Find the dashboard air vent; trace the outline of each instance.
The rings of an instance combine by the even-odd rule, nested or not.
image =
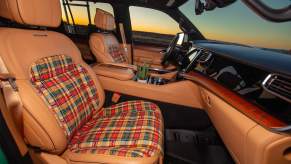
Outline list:
[[[203,64],[204,63],[208,62],[211,58],[212,57],[212,53],[211,52],[202,50],[203,51],[199,54],[198,61],[198,62]]]
[[[277,74],[269,74],[265,79],[262,84],[264,89],[268,92],[289,102],[291,102],[291,78],[289,77]]]

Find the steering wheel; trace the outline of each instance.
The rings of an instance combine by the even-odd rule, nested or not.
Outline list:
[[[176,47],[179,37],[177,34],[171,42],[169,46],[165,51],[163,54],[165,55],[163,56],[161,64],[164,66],[165,66],[169,63],[169,59],[171,59],[173,57],[174,53],[173,54],[175,47],[176,49]]]

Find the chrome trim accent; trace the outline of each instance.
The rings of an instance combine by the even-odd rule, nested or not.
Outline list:
[[[198,62],[203,64],[208,62],[211,58],[213,55],[212,53],[208,51],[204,51],[205,54],[206,52],[208,56],[204,59],[206,60],[200,60],[200,58],[199,57],[201,57],[203,55],[203,51],[202,54],[198,57],[198,59],[197,58]]]
[[[196,54],[190,62],[190,63],[184,70],[184,72],[188,72],[193,65],[196,61],[198,57],[199,57],[203,50],[201,49],[195,49],[190,52],[191,53],[195,53],[196,51]]]
[[[291,133],[291,125],[289,125],[282,127],[270,128],[270,130],[276,133],[282,133],[290,135]]]
[[[266,91],[286,101],[290,103],[291,103],[291,99],[287,97],[269,89],[268,86],[269,84],[269,86],[272,85],[273,82],[281,76],[282,77],[290,80],[290,85],[291,83],[291,78],[286,76],[274,73],[271,73],[273,74],[269,74],[263,81],[262,84],[262,88]],[[291,95],[290,96],[291,98]]]

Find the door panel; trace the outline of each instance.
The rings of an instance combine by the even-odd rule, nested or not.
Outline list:
[[[162,55],[160,52],[161,51],[165,48],[164,47],[160,47],[145,45],[135,45],[134,47],[133,45],[134,57],[134,64],[137,65],[149,64],[150,67],[159,68],[161,68],[161,60],[163,56]]]
[[[181,32],[179,27],[179,23],[175,21],[172,17],[167,14],[166,11],[157,10],[149,8],[142,7],[130,6],[129,8],[131,24],[133,49],[133,54],[134,64],[138,65],[149,64],[151,67],[162,68],[161,61],[163,56],[160,53],[160,51],[166,49],[176,34],[177,33]],[[170,69],[175,68],[172,66],[165,69]]]

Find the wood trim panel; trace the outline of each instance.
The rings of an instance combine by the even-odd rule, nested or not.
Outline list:
[[[163,47],[152,46],[144,45],[133,45],[133,49],[135,50],[136,49],[147,51],[158,53],[160,53],[161,50],[166,49]]]
[[[258,106],[249,102],[236,93],[224,87],[213,80],[199,73],[195,72],[188,72],[190,73],[180,74],[180,75],[186,79],[193,81],[194,83],[198,83],[200,85],[204,88],[212,92],[219,97],[239,111],[248,117],[264,127],[270,129],[281,128],[287,126],[285,123],[265,112]]]

